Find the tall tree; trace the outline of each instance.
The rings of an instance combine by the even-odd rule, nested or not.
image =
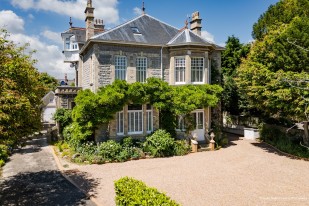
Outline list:
[[[253,26],[252,37],[257,40],[262,40],[267,33],[270,31],[275,27],[282,24],[289,24],[294,18],[298,16],[303,17],[309,17],[309,1],[307,0],[282,0],[277,3],[278,4],[272,5],[270,6],[266,12],[262,14],[258,20]]]
[[[236,81],[241,93],[245,94],[248,101],[247,107],[258,109],[261,114],[277,118],[281,117],[296,121],[302,121],[306,120],[306,113],[308,112],[309,98],[308,88],[309,70],[309,54],[307,50],[299,48],[309,48],[309,34],[308,1],[301,0],[297,1],[293,0],[283,0],[273,6],[259,19],[258,23],[263,22],[267,25],[260,31],[265,31],[255,42],[248,56],[247,60],[242,63],[237,72],[237,76]],[[286,14],[286,18],[278,14],[279,11]],[[269,23],[265,23],[269,20]]]
[[[41,113],[39,105],[46,89],[43,84],[39,81],[40,75],[33,65],[35,61],[31,59],[31,55],[25,55],[26,46],[20,47],[16,46],[13,42],[7,40],[8,33],[4,30],[0,30],[0,35],[0,142],[14,143],[19,141],[19,139],[36,131],[40,128]]]
[[[240,64],[242,59],[246,57],[250,49],[250,44],[241,44],[238,38],[233,36],[229,36],[226,44],[225,49],[222,54],[222,70],[223,80],[222,82],[223,86],[222,105],[223,111],[226,111],[234,115],[238,115],[240,112],[241,98],[236,85],[234,78],[236,74],[236,70]]]
[[[40,73],[39,81],[46,87],[48,91],[46,92],[51,91],[55,91],[55,90],[59,84],[58,80],[54,77],[49,75],[48,73],[44,72],[42,73]]]

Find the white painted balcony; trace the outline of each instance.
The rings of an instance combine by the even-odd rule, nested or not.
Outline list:
[[[67,51],[63,51],[64,57],[64,62],[66,63],[70,63],[79,61],[79,51],[77,50],[65,50]]]

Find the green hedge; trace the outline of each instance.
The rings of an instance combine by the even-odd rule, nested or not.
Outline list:
[[[114,182],[116,183],[115,184],[116,200],[116,205],[119,206],[131,206],[135,205],[144,206],[163,206],[161,205],[170,206],[177,206],[180,205],[173,200],[172,200],[167,196],[163,193],[160,193],[157,189],[148,187],[141,181],[139,181],[129,177],[124,177]]]
[[[309,151],[307,148],[300,146],[301,136],[297,133],[294,132],[294,134],[288,133],[284,131],[284,130],[277,126],[271,125],[262,124],[259,126],[260,138],[260,139],[271,145],[275,147],[281,151],[292,155],[304,158],[309,158]]]

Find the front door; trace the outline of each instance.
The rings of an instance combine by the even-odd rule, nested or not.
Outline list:
[[[204,141],[205,139],[204,135],[205,131],[204,125],[204,110],[197,110],[193,112],[192,111],[193,124],[195,125],[195,129],[191,132],[192,136],[197,136],[197,141]]]

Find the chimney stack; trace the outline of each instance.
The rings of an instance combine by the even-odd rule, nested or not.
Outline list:
[[[87,2],[87,6],[85,10],[85,14],[86,18],[85,17],[86,27],[86,41],[92,37],[93,35],[94,37],[94,8],[92,6],[92,0],[88,0]]]
[[[200,36],[201,36],[201,27],[202,29],[201,23],[202,19],[200,19],[199,12],[197,11],[193,13],[192,16],[190,24],[191,24],[191,31]]]

